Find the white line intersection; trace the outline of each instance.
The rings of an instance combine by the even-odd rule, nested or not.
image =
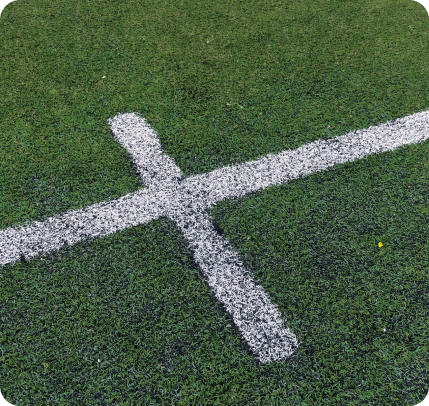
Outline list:
[[[157,136],[144,119],[133,113],[120,114],[108,121],[118,142],[126,148],[132,159],[146,188],[111,201],[94,204],[83,209],[56,215],[42,222],[35,222],[0,230],[0,267],[18,261],[23,256],[29,258],[53,252],[61,248],[65,242],[72,245],[84,239],[105,236],[133,226],[145,224],[162,216],[166,216],[176,222],[194,254],[195,261],[200,266],[216,296],[224,305],[247,342],[261,362],[281,361],[290,356],[298,345],[295,335],[287,329],[277,308],[245,269],[238,255],[226,240],[215,231],[207,211],[219,201],[239,197],[266,187],[283,184],[291,180],[343,163],[361,159],[375,153],[393,150],[402,146],[424,141],[429,138],[429,111],[424,111],[403,118],[327,140],[319,140],[296,149],[268,155],[257,160],[218,169],[209,173],[185,178],[172,159],[163,153]]]

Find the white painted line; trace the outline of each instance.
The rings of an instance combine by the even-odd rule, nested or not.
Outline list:
[[[179,227],[194,253],[195,262],[199,264],[217,298],[222,302],[246,341],[262,362],[282,360],[290,356],[298,344],[296,338],[284,324],[280,313],[263,290],[246,271],[238,255],[224,238],[216,232],[206,212],[200,206],[187,208],[189,201],[193,200],[186,191],[177,193],[180,187],[179,180],[183,178],[183,174],[171,158],[163,154],[157,135],[143,119],[132,113],[118,115],[109,122],[114,136],[128,151],[136,166],[142,181],[150,187],[156,187],[166,201],[175,202],[169,205],[167,214]],[[165,190],[175,190],[176,197],[167,200],[164,194]]]
[[[299,346],[296,337],[285,325],[277,306],[273,304],[261,286],[256,283],[252,277],[246,270],[238,254],[223,237],[218,234],[214,228],[208,214],[204,212],[185,211],[179,210],[175,214],[169,213],[170,217],[174,219],[185,237],[188,241],[193,252],[195,261],[208,279],[208,283],[218,300],[221,301],[237,326],[246,342],[262,363],[285,360]]]
[[[133,161],[144,185],[156,188],[162,186],[164,187],[175,184],[184,177],[180,169],[171,158],[162,152],[160,143],[157,134],[149,125],[146,120],[133,113],[127,113],[116,116],[108,121],[115,139],[127,150]]]
[[[0,231],[0,266],[19,261],[22,255],[28,259],[58,250],[66,243],[72,246],[83,239],[105,236],[132,227],[147,223],[160,217],[163,213],[163,207],[156,195],[146,188],[115,200],[95,204],[80,210],[68,212],[61,216],[56,215],[42,222],[36,221],[23,226],[13,227]]]
[[[170,158],[163,153],[156,134],[144,120],[134,113],[121,114],[108,121],[116,138],[129,152],[143,181],[149,188],[128,195],[114,201],[98,204],[46,220],[0,231],[0,266],[20,260],[20,253],[29,258],[59,249],[65,240],[71,245],[83,239],[103,236],[165,216],[169,217],[177,223],[194,252],[195,260],[200,266],[217,298],[222,301],[249,345],[258,355],[261,362],[279,361],[289,356],[297,346],[296,338],[285,326],[276,306],[272,304],[262,288],[255,283],[228,242],[216,233],[205,211],[221,200],[236,198],[266,187],[283,184],[293,179],[326,169],[335,165],[360,159],[375,153],[393,150],[401,146],[421,142],[429,138],[429,111],[424,111],[410,116],[327,140],[320,140],[303,146],[295,150],[287,150],[277,154],[270,154],[258,160],[219,169],[206,174],[194,176],[182,180],[183,174]]]
[[[210,207],[223,200],[240,197],[266,187],[284,184],[291,180],[324,170],[335,165],[353,161],[376,153],[390,151],[403,146],[424,141],[429,138],[429,111],[423,111],[376,126],[372,126],[363,130],[359,130],[327,140],[319,140],[302,146],[294,150],[286,150],[276,154],[269,154],[259,159],[233,166],[224,167],[208,173],[187,178],[182,182],[184,187],[195,195],[202,194]]]

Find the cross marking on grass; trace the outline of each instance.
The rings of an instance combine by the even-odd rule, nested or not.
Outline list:
[[[286,327],[278,309],[246,270],[237,253],[215,230],[206,211],[224,199],[237,198],[266,187],[283,184],[291,180],[344,163],[364,158],[372,154],[393,150],[402,146],[425,141],[429,138],[429,111],[423,111],[409,116],[326,140],[319,140],[296,149],[268,155],[256,160],[215,170],[209,173],[185,178],[172,159],[163,153],[157,135],[144,119],[133,113],[119,114],[108,121],[116,140],[127,149],[146,188],[111,201],[94,204],[83,209],[56,215],[42,222],[37,221],[21,226],[16,226],[0,231],[0,266],[59,250],[65,243],[72,245],[84,239],[104,236],[166,216],[175,221],[186,239],[211,288],[230,314],[245,340],[261,362],[282,361],[291,355],[298,346],[297,337]]]

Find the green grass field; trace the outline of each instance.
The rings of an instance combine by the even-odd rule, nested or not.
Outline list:
[[[203,279],[183,236],[167,217],[98,240],[84,241],[54,254],[0,267],[0,391],[12,405],[415,405],[424,400],[429,388],[429,141],[342,165],[237,199],[218,203],[210,215],[281,312],[302,344],[294,355],[282,363],[261,364],[246,346],[234,324]],[[18,0],[7,5],[0,17],[0,230],[118,197],[143,188],[125,150],[113,138],[106,121],[120,112],[139,112],[158,133],[163,148],[188,177],[261,157],[429,109],[429,17],[423,6],[411,0],[237,1],[134,1]]]

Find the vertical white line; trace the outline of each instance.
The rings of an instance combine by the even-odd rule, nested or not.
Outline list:
[[[208,214],[204,212],[198,212],[186,211],[178,206],[177,211],[168,213],[170,217],[175,220],[183,234],[190,244],[196,262],[208,279],[208,283],[218,300],[222,302],[247,343],[258,357],[260,361],[264,363],[283,360],[290,356],[298,346],[297,337],[285,326],[278,308],[271,301],[261,286],[257,284],[246,270],[238,254],[223,237],[218,234],[214,228]]]
[[[243,337],[262,362],[279,361],[290,356],[298,344],[295,336],[285,326],[277,307],[273,305],[261,286],[257,285],[245,269],[237,254],[224,238],[218,235],[205,211],[188,209],[189,200],[193,200],[192,196],[178,192],[168,211],[168,216],[178,225],[194,254],[195,261],[199,264],[217,298],[221,301],[241,332]],[[184,176],[172,159],[163,153],[156,133],[143,119],[134,114],[125,113],[109,120],[114,136],[127,150],[134,162],[144,184],[151,187],[160,187],[167,192],[167,188],[180,188],[178,180]]]
[[[157,188],[161,186],[174,185],[183,178],[183,174],[180,169],[169,156],[163,153],[158,136],[146,121],[146,120],[135,113],[125,113],[116,116],[108,121],[115,139],[124,147],[131,156],[144,185]]]

